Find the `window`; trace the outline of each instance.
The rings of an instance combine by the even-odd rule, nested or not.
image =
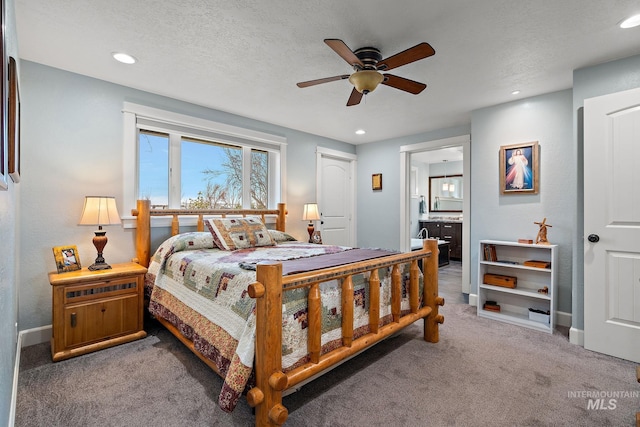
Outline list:
[[[281,137],[132,104],[125,103],[124,113],[125,117],[124,202],[135,208],[135,199],[149,199],[153,208],[275,208],[284,193],[284,159],[286,152],[286,140]]]

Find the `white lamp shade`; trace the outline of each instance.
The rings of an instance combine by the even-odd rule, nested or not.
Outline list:
[[[303,220],[313,221],[314,220],[319,220],[320,218],[318,207],[316,203],[309,203],[311,204],[306,204],[304,205],[303,216]]]
[[[96,225],[100,226],[105,225],[111,225],[120,224],[121,222],[117,209],[115,198],[108,196],[86,196],[83,210],[79,225]]]

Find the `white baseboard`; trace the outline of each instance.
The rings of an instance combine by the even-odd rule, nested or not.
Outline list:
[[[15,417],[17,398],[18,381],[21,355],[21,348],[50,341],[52,336],[52,328],[51,324],[46,326],[20,331],[17,336],[16,350],[11,398],[8,427],[13,427],[15,423]]]
[[[22,336],[22,347],[27,347],[33,345],[44,343],[50,341],[52,337],[52,325],[47,325],[41,327],[20,331],[19,336]]]
[[[469,294],[469,305],[476,306],[477,306],[478,300],[478,295],[476,294]]]
[[[576,328],[571,327],[569,331],[569,342],[573,344],[579,345],[584,347],[584,331]]]

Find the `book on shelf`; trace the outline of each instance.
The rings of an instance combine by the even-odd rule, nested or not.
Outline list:
[[[496,250],[496,246],[492,244],[485,244],[483,248],[484,252],[484,260],[487,261],[496,262],[498,261],[497,256]]]

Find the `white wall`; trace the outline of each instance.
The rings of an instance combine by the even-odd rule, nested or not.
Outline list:
[[[41,65],[23,60],[22,66],[23,173],[21,206],[23,229],[20,240],[20,303],[19,326],[22,330],[51,324],[51,290],[46,273],[55,269],[52,246],[72,244],[77,245],[82,265],[89,266],[95,258],[96,252],[92,244],[93,228],[78,225],[85,195],[102,194],[115,196],[121,215],[127,215],[132,207],[122,205],[123,120],[121,110],[126,101],[287,137],[287,195],[288,212],[287,229],[298,238],[306,237],[306,226],[302,219],[302,204],[315,200],[316,146],[321,146],[354,154],[356,148],[352,145],[320,137],[151,94]],[[126,262],[134,256],[134,232],[118,226],[107,227],[108,244],[103,254],[108,263]]]

